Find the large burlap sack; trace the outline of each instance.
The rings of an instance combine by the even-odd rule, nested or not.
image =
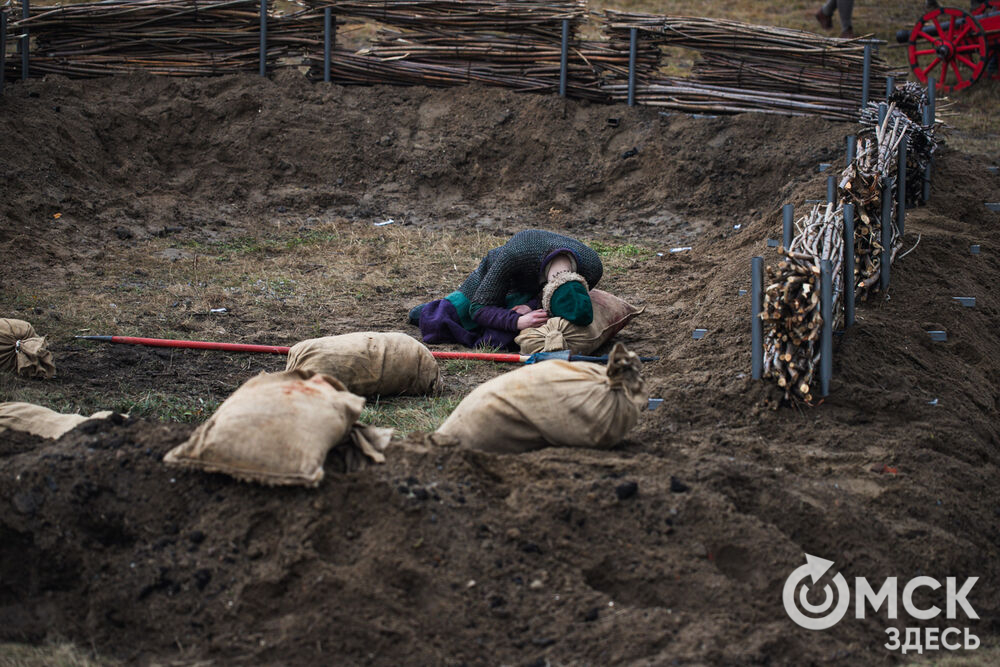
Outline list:
[[[610,355],[608,366],[593,363],[552,360],[525,366],[480,385],[463,400],[430,439],[436,445],[455,445],[495,453],[521,453],[549,446],[606,448],[618,444],[637,421],[640,411],[646,408],[648,396],[640,375],[641,363],[635,354],[616,344]]]
[[[39,377],[52,378],[55,373],[55,367],[44,337],[39,337],[30,323],[21,320],[0,318],[0,371],[11,372],[27,377]]]
[[[335,378],[309,371],[295,370],[275,373],[262,373],[248,381],[222,403],[210,419],[195,430],[187,441],[167,453],[164,460],[167,464],[229,474],[238,479],[276,485],[294,485],[317,486],[324,476],[323,465],[329,451],[335,448],[343,459],[345,470],[354,470],[366,461],[384,462],[382,451],[389,442],[392,430],[362,425],[356,422],[365,402],[364,398],[351,393]]]
[[[343,382],[350,391],[364,396],[406,394],[425,394],[430,392],[439,379],[440,369],[430,350],[419,341],[404,333],[360,332],[300,341],[291,348],[287,359],[286,370],[302,369],[333,376]]]
[[[520,346],[520,353],[529,355],[541,351],[569,350],[575,354],[589,354],[608,341],[644,310],[636,308],[619,298],[601,290],[594,289],[589,292],[593,308],[594,318],[590,325],[585,327],[574,324],[560,317],[552,317],[541,327],[523,330],[514,341]]]
[[[39,405],[21,402],[0,403],[0,433],[9,430],[25,432],[46,438],[57,439],[83,422],[92,419],[104,419],[111,415],[112,411],[99,411],[88,417],[80,414],[66,414],[57,412]]]

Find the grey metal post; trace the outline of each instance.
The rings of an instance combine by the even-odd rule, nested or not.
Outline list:
[[[267,0],[260,0],[260,45],[259,68],[260,76],[266,76],[267,42]]]
[[[893,184],[891,177],[884,177],[882,185],[881,194],[882,200],[881,223],[881,238],[882,252],[880,268],[880,286],[883,294],[887,293],[890,281],[892,231],[891,227],[893,214],[892,199]]]
[[[785,204],[782,209],[782,246],[787,254],[791,244],[793,233],[793,226],[794,208],[793,204]]]
[[[559,93],[561,97],[566,97],[567,81],[569,28],[569,19],[562,19],[562,26],[561,45],[560,68]]]
[[[870,95],[870,75],[872,55],[872,44],[866,44],[864,48],[863,73],[862,94],[862,108],[867,107]]]
[[[324,10],[324,56],[323,81],[329,83],[331,79],[332,33],[333,35],[332,20],[332,8],[327,6]]]
[[[751,337],[752,379],[761,379],[763,370],[763,323],[760,316],[763,306],[763,257],[757,256],[752,258],[751,265]]]
[[[853,325],[855,321],[855,254],[854,231],[854,204],[845,204],[843,208],[844,214],[844,234],[843,289],[844,325],[845,329]]]
[[[927,87],[931,119],[932,123],[936,117],[936,79],[933,77],[928,77],[928,83]]]
[[[836,184],[835,177],[831,175],[827,177],[827,202],[836,204],[837,197],[836,194]]]
[[[22,64],[22,81],[26,81],[29,76],[29,54],[30,50],[29,33],[28,28],[23,28],[24,35],[21,40],[20,44]],[[22,0],[22,19],[28,19],[30,15],[30,4],[29,0]]]
[[[897,195],[897,226],[900,237],[904,235],[905,223],[906,200],[907,160],[907,137],[904,137],[900,142],[898,149],[897,166],[897,184],[896,189]]]
[[[886,76],[886,89],[885,96],[886,102],[890,102],[890,97],[895,87],[895,76]]]
[[[6,45],[7,23],[6,10],[0,9],[0,97],[4,94],[6,58]]]
[[[820,396],[825,398],[829,393],[832,372],[832,351],[833,325],[832,320],[833,316],[832,297],[832,262],[828,259],[823,259],[821,263],[820,287],[821,291],[821,309],[822,325],[820,343]]]
[[[928,103],[924,109],[923,125],[929,130],[935,124],[935,110],[936,80],[932,77],[928,77]],[[925,205],[929,200],[933,157],[932,155],[925,168],[922,196],[922,201]]]
[[[888,105],[883,102],[878,104],[878,125],[881,127],[887,115],[888,111]]]
[[[853,162],[856,155],[856,144],[857,142],[856,135],[848,135],[846,141],[847,146],[846,151],[846,163],[849,167]]]
[[[628,73],[628,95],[627,102],[628,106],[634,106],[635,102],[635,69],[637,53],[637,28],[633,27],[630,30],[629,70]]]

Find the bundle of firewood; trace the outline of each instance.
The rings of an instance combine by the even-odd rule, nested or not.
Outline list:
[[[922,194],[925,170],[938,146],[936,123],[932,122],[928,128],[923,125],[923,117],[924,109],[929,103],[925,89],[915,82],[906,82],[896,88],[889,96],[891,125],[899,124],[905,134],[907,147],[907,169],[906,192],[907,204],[912,206],[918,203]],[[860,119],[863,133],[874,134],[878,123],[878,103],[871,102],[862,111]]]
[[[561,34],[561,20],[568,19],[573,29],[587,17],[586,0],[304,0],[306,6],[319,9],[331,7],[335,16],[362,18],[393,26],[420,29],[436,29],[454,31],[516,32],[541,34],[558,39]]]
[[[31,5],[31,16],[10,21],[9,28],[12,34],[27,29],[32,39],[30,67],[33,74],[52,73],[75,77],[101,76],[141,70],[157,74],[182,76],[226,74],[256,70],[260,63],[259,0],[108,0],[101,2],[50,7]],[[266,58],[270,66],[322,34],[322,12],[306,11],[287,16],[269,15]],[[8,63],[8,75],[20,75],[19,63]],[[20,2],[15,2],[14,16],[21,16]]]
[[[819,359],[819,342],[823,320],[821,315],[820,294],[821,261],[828,258],[833,266],[832,276],[834,316],[834,323],[842,320],[843,264],[843,210],[828,204],[824,207],[817,206],[795,223],[795,233],[789,248],[782,248],[783,259],[775,265],[766,267],[765,292],[761,317],[764,323],[764,377],[773,377],[785,391],[786,398],[796,397],[811,402]]]
[[[693,76],[682,79],[641,80],[651,87],[636,96],[641,103],[691,111],[728,112],[761,111],[790,115],[814,114],[833,119],[855,119],[862,95],[865,43],[860,40],[835,39],[808,32],[720,19],[628,13],[606,10],[605,15],[605,33],[627,37],[630,28],[637,28],[643,41],[669,47],[682,47],[697,50],[702,58],[694,63]],[[870,65],[871,95],[883,95],[885,77],[893,73],[882,58],[873,54]]]

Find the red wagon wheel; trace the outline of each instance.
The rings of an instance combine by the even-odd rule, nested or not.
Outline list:
[[[938,89],[944,92],[960,90],[969,86],[979,78],[985,68],[987,53],[987,40],[981,25],[974,17],[960,9],[947,7],[929,11],[916,24],[911,32],[908,49],[910,66],[919,81],[926,84],[929,75],[936,77]]]

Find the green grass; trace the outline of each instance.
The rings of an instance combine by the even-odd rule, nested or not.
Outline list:
[[[93,657],[70,643],[52,643],[39,646],[13,643],[0,643],[0,667],[107,667],[120,664],[116,661],[100,657]]]
[[[176,396],[156,391],[148,391],[137,397],[122,395],[111,398],[109,409],[134,416],[173,422],[203,422],[222,404],[219,400]]]
[[[624,244],[620,245],[608,244],[597,241],[593,241],[588,244],[602,257],[633,257],[645,254],[649,254],[649,251],[633,244]]]
[[[414,433],[423,433],[435,431],[451,413],[461,400],[461,397],[405,397],[377,398],[370,400],[361,413],[360,422],[382,427],[394,428],[398,435],[404,436]]]

